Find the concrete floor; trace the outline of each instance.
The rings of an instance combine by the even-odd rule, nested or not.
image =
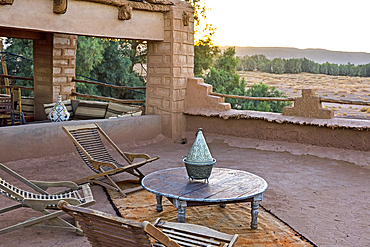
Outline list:
[[[272,142],[216,135],[208,135],[204,133],[213,157],[217,159],[217,166],[243,170],[254,173],[264,178],[269,185],[261,204],[310,240],[320,246],[370,246],[370,180],[370,154],[365,153],[279,142]],[[92,174],[91,170],[83,165],[77,153],[73,154],[26,160],[20,160],[4,163],[9,167],[29,179],[38,180],[74,180],[86,174]],[[1,236],[0,246],[90,246],[85,237],[77,236],[73,233],[59,232],[31,229],[21,229]],[[155,143],[141,143],[134,147],[128,147],[120,146],[122,150],[133,152],[145,152],[151,156],[160,155],[160,160],[148,164],[141,169],[145,174],[161,169],[183,166],[181,157],[188,154],[194,139],[194,133],[187,133],[188,144],[176,144],[166,139]],[[18,209],[16,214],[9,212],[0,215],[0,228],[13,224],[30,217],[34,213],[26,209]],[[92,191],[97,202],[92,208],[113,214],[115,213],[102,189],[98,186],[93,186]],[[0,196],[0,208],[13,204],[7,199]],[[116,181],[132,177],[120,174],[113,177]],[[7,180],[12,180],[1,171],[0,176]]]

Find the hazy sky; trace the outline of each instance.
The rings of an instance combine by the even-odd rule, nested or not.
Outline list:
[[[207,19],[202,23],[210,23],[217,28],[215,40],[220,46],[228,45],[237,46],[249,46],[266,47],[270,46],[283,47],[310,48],[322,48],[337,51],[351,51],[366,52],[370,53],[370,0],[283,0],[201,0],[205,3],[206,7],[212,9],[207,11]]]

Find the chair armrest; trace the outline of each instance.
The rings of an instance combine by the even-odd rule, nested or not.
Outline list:
[[[101,166],[104,166],[109,167],[113,169],[119,168],[117,166],[110,162],[105,162],[94,160],[90,160],[90,163],[95,169],[99,171]]]
[[[150,223],[146,221],[145,220],[142,224],[142,226],[143,230],[155,239],[162,244],[163,244],[168,247],[181,247],[181,246],[171,239],[161,231],[153,225]]]
[[[80,188],[77,184],[71,181],[65,181],[51,182],[39,181],[29,180],[33,183],[39,187],[44,190],[46,190],[51,187],[66,187],[71,189],[76,190]]]
[[[147,159],[147,160],[151,158],[149,155],[140,153],[130,153],[124,152],[124,154],[132,163],[134,159],[137,158],[142,158]]]

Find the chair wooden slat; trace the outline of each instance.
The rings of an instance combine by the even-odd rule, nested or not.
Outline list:
[[[142,162],[136,163],[132,163],[131,158],[129,159],[108,136],[95,122],[95,124],[91,124],[76,126],[62,126],[63,129],[72,140],[79,154],[86,165],[96,173],[100,174],[103,172],[112,171],[109,175],[107,174],[99,176],[91,176],[77,180],[75,182],[83,182],[90,181],[94,182],[101,177],[105,177],[108,181],[110,185],[114,187],[125,197],[125,194],[109,176],[124,172],[129,173],[137,177],[141,180],[145,175],[138,168],[144,165]],[[112,146],[115,151],[125,160],[127,164],[123,164],[117,161],[110,153],[105,143],[107,143]],[[145,157],[145,164],[153,161],[160,158],[159,157],[151,158],[145,154],[133,154],[132,157],[141,158]],[[121,169],[119,168],[137,164],[137,167],[134,166],[129,169]],[[100,162],[106,163],[104,164],[98,162]]]
[[[193,235],[175,231],[176,230],[171,230],[163,229],[162,231],[172,238],[181,240],[186,239],[196,242],[200,245],[205,246],[211,244],[219,246],[221,243],[216,241],[212,239],[199,237]]]
[[[222,242],[228,246],[233,247],[237,241],[238,235],[230,235],[213,230],[207,227],[191,224],[181,223],[165,222],[158,219],[154,224],[158,226],[166,226],[165,228],[157,227],[147,222],[140,223],[115,216],[95,210],[77,207],[71,205],[66,202],[62,201],[58,203],[58,207],[69,214],[75,217],[80,224],[84,232],[92,246],[132,246],[139,247],[143,246],[172,247],[199,247],[203,246],[212,247],[218,247],[223,243],[214,240],[214,237],[218,238],[228,239]],[[152,244],[153,240],[149,236],[153,237],[158,242]],[[181,231],[169,229],[173,226]],[[185,229],[186,234],[181,230]],[[182,224],[187,226],[182,228]]]

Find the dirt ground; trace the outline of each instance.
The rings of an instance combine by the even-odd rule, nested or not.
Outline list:
[[[272,142],[216,135],[208,135],[204,133],[213,157],[217,159],[217,166],[243,170],[254,173],[264,178],[269,185],[261,205],[275,214],[307,238],[320,246],[370,246],[370,189],[369,182],[370,174],[369,163],[363,167],[359,166],[360,161],[352,163],[338,160],[338,154],[341,150],[325,148],[317,148],[290,143]],[[92,173],[81,161],[77,153],[73,154],[26,160],[15,160],[4,164],[29,179],[38,180],[73,180]],[[89,246],[85,237],[77,236],[73,233],[30,229],[21,229],[1,236],[0,246]],[[176,144],[167,139],[147,145],[126,147],[120,146],[123,150],[133,152],[144,152],[152,156],[160,155],[160,159],[143,167],[142,171],[146,174],[161,169],[183,166],[180,158],[188,153],[194,140],[194,133],[187,133],[188,144]],[[30,217],[33,213],[26,209],[18,209],[16,214],[9,212],[0,215],[0,229]],[[92,208],[111,213],[115,213],[100,186],[93,186],[92,191],[97,202]],[[0,208],[13,204],[7,199],[0,196]],[[359,152],[349,152],[346,156],[354,156],[349,159],[355,160],[360,157]],[[112,177],[117,181],[133,177],[123,174]],[[10,182],[15,182],[1,171],[0,176]],[[362,156],[370,160],[370,154],[361,153]],[[280,147],[281,152],[274,152],[276,146]],[[319,152],[316,157],[315,150]]]
[[[280,91],[286,92],[288,97],[301,97],[301,89],[315,89],[318,96],[332,99],[355,100],[370,101],[370,78],[364,77],[332,76],[321,74],[300,73],[298,74],[273,74],[256,71],[251,72],[245,71],[238,71],[239,75],[245,78],[247,85],[247,90],[252,84],[262,82],[268,85],[277,87],[276,88]],[[331,109],[335,112],[335,117],[369,120],[370,118],[370,106],[327,103],[322,103],[324,109]]]

